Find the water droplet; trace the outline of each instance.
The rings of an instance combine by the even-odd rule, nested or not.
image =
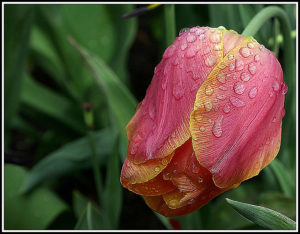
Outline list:
[[[249,81],[250,79],[250,75],[248,73],[244,72],[240,74],[242,75],[240,77],[242,81]]]
[[[249,57],[250,56],[250,52],[249,48],[245,47],[242,47],[239,51],[242,56],[245,57]]]
[[[284,81],[281,86],[281,92],[284,96],[288,91],[288,87]]]
[[[205,94],[209,96],[212,95],[213,91],[212,87],[208,85],[207,85],[205,90]]]
[[[225,113],[229,113],[231,109],[230,105],[227,103],[226,103],[223,108],[223,110]]]
[[[190,204],[194,203],[195,199],[194,200],[193,198],[189,200],[188,203],[189,204]]]
[[[191,43],[195,41],[196,39],[196,38],[193,34],[189,34],[186,39],[187,41],[187,42]]]
[[[180,47],[183,52],[184,50],[189,46],[185,43],[180,46],[182,47]]]
[[[254,56],[254,61],[256,62],[260,61],[260,56],[258,54]]]
[[[166,88],[167,82],[167,78],[165,77],[162,78],[161,86],[164,91]]]
[[[235,65],[232,63],[230,63],[229,66],[229,70],[232,71],[235,69]]]
[[[179,32],[179,36],[180,36],[186,32],[189,31],[189,28],[182,28]]]
[[[284,117],[286,113],[285,109],[283,109],[281,115],[282,119]]]
[[[198,37],[201,33],[202,35],[205,31],[205,30],[201,28],[197,28],[199,29],[196,29],[195,33]]]
[[[139,148],[135,145],[134,144],[131,148],[131,152],[130,150],[131,155],[135,155],[137,151],[137,148]]]
[[[220,80],[218,81],[224,84],[226,81],[225,74],[221,73],[217,75],[217,79]]]
[[[256,97],[257,93],[257,91],[258,91],[256,87],[253,87],[249,92],[249,98],[251,98],[251,99]]]
[[[230,96],[230,102],[231,102],[233,106],[237,107],[241,107],[245,106],[244,100],[243,102],[241,99],[240,99],[236,97],[232,96],[231,98]]]
[[[168,206],[171,208],[177,208],[179,205],[179,201],[177,200],[170,200]]]
[[[196,50],[193,48],[189,48],[186,53],[186,57],[189,58],[191,58],[195,56],[196,54]]]
[[[178,100],[182,98],[184,94],[184,90],[181,84],[178,84],[174,86],[173,89],[173,96],[176,97],[174,98]]]
[[[272,87],[274,91],[278,91],[280,89],[280,85],[279,85],[278,81],[273,81],[272,86]]]
[[[219,94],[215,97],[218,99],[222,100],[226,99],[226,95],[221,95]]]
[[[211,40],[211,42],[215,43],[219,43],[221,39],[221,38],[220,34],[215,33],[213,34],[212,34],[210,38]]]
[[[218,67],[221,69],[225,69],[226,68],[226,64],[222,62],[218,64]]]
[[[160,171],[160,167],[155,167],[155,171],[158,172]]]
[[[174,53],[176,49],[176,46],[174,45],[172,45],[168,47],[163,56],[163,58],[167,59],[167,58],[171,57]]]
[[[161,162],[162,164],[162,165],[166,166],[168,164],[168,160],[165,158],[163,158]]]
[[[225,30],[227,29],[223,26],[219,26],[218,29],[221,30]]]
[[[173,173],[176,174],[177,172],[176,168],[175,170],[174,168]]]
[[[177,66],[179,63],[179,61],[178,57],[175,57],[173,60],[172,64],[175,66]]]
[[[216,44],[214,48],[215,51],[219,51],[222,50],[222,45],[220,44]]]
[[[202,126],[199,128],[201,132],[204,132],[205,131],[205,127],[203,126]]]
[[[192,167],[192,172],[196,174],[197,172],[198,174],[200,170],[193,162]]]
[[[245,89],[245,86],[242,84],[244,83],[238,82],[234,84],[234,92],[237,94],[243,94]]]
[[[259,50],[262,51],[263,51],[265,47],[263,45],[259,45]]]
[[[275,115],[272,120],[273,123],[275,123],[277,119]]]
[[[270,90],[269,93],[269,97],[272,97],[274,94],[272,90]]]
[[[254,75],[256,71],[256,67],[254,63],[250,63],[248,67],[249,72],[253,75],[253,73]]]
[[[236,57],[232,54],[231,54],[228,56],[228,60],[232,60]]]
[[[208,99],[204,104],[206,110],[209,111],[211,110],[213,106],[212,105],[212,104]]]
[[[224,91],[228,90],[227,89],[226,87],[221,85],[220,87],[219,85],[219,89],[223,90]]]
[[[203,182],[203,179],[200,175],[198,178],[198,182],[201,183]]]
[[[253,47],[254,49],[254,44],[250,42],[247,44],[248,48],[252,49]]]
[[[206,66],[210,67],[214,66],[217,60],[216,56],[211,54],[211,55],[208,56],[205,61]]]
[[[210,32],[214,33],[215,32],[215,28],[211,28],[210,31]]]
[[[201,34],[199,37],[200,40],[204,40],[206,37],[206,35],[205,34]]]
[[[237,59],[236,62],[236,71],[240,71],[243,70],[244,66],[244,62],[241,60]]]
[[[222,129],[223,115],[222,115],[218,117],[215,122],[212,130],[213,134],[217,137],[221,137],[222,133]]]

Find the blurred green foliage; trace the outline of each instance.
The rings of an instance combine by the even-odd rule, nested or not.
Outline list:
[[[34,5],[4,4],[4,106],[5,152],[9,152],[10,161],[18,161],[21,152],[32,162],[28,165],[5,165],[4,196],[4,229],[118,229],[124,227],[124,222],[130,222],[130,229],[136,229],[137,224],[131,217],[140,216],[142,220],[156,219],[156,226],[147,227],[151,229],[171,228],[167,218],[146,212],[147,207],[133,206],[131,209],[135,216],[130,216],[130,211],[122,209],[128,201],[124,198],[131,196],[137,200],[137,195],[130,193],[126,195],[119,182],[121,165],[127,154],[127,140],[124,129],[134,112],[137,104],[141,99],[139,92],[145,94],[147,86],[151,80],[155,66],[160,60],[165,47],[165,39],[163,9],[159,7],[139,17],[125,20],[121,16],[135,9],[137,5],[117,4],[108,5],[52,4]],[[240,186],[221,195],[199,210],[186,216],[174,218],[180,222],[182,229],[262,229],[238,214],[223,200],[227,197],[239,201],[264,206],[277,211],[293,219],[296,219],[296,143],[294,138],[296,126],[295,92],[288,92],[286,106],[292,107],[286,111],[283,123],[283,143],[276,161],[262,171],[259,176],[245,182]],[[197,25],[215,27],[222,25],[241,33],[253,17],[267,5],[257,4],[246,5],[236,4],[211,4],[175,5],[176,33],[182,28]],[[86,102],[93,103],[94,125],[93,132],[104,188],[100,201],[96,198],[96,191],[91,168],[91,152],[81,105]],[[284,68],[282,53],[284,49],[282,42],[274,45],[274,37],[281,33],[273,20],[269,20],[261,29],[255,38],[271,50],[278,50],[278,58]],[[295,4],[280,5],[287,13],[293,31],[296,26]],[[296,77],[284,77],[287,84],[294,84]],[[143,75],[136,73],[141,70]]]

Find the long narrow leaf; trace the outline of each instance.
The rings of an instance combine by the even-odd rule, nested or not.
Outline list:
[[[89,167],[91,162],[90,147],[87,137],[84,137],[80,139],[70,143],[66,145],[52,153],[48,155],[42,160],[33,167],[22,188],[22,192],[27,192],[40,183],[44,180],[61,176],[72,171],[81,169]],[[111,152],[116,135],[116,132],[110,128],[98,131],[95,135],[95,141],[97,142],[96,149],[99,160],[103,161],[107,155]]]
[[[264,207],[252,205],[240,202],[235,201],[227,198],[226,201],[239,213],[256,224],[265,228],[275,230],[295,230],[296,228],[296,224],[294,221],[278,212],[275,211]]]

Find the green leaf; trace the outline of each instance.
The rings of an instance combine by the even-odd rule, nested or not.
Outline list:
[[[108,159],[107,170],[105,189],[103,196],[103,208],[106,214],[109,218],[111,222],[112,226],[113,229],[117,229],[118,227],[120,215],[122,207],[122,191],[120,181],[120,158],[118,154],[118,148],[116,143],[115,145],[115,149]]]
[[[91,164],[91,155],[90,146],[87,137],[82,137],[82,138],[67,144],[59,149],[46,156],[33,167],[30,172],[25,182],[22,187],[22,192],[26,193],[31,189],[43,181],[47,179],[58,177],[75,170],[77,170],[89,167]],[[98,159],[103,162],[108,154],[110,153],[113,147],[113,143],[117,133],[110,128],[108,128],[99,131],[94,134],[95,140],[97,143],[96,147],[96,151],[98,155]]]
[[[31,26],[33,22],[34,14],[34,5],[5,4],[4,8],[4,62],[5,60],[4,67],[4,119],[5,131],[9,131],[8,130],[10,126],[10,122],[16,114],[18,107],[20,99],[20,93],[22,84],[21,80],[25,65],[28,52],[28,48]],[[5,145],[7,145],[7,136],[5,139]]]
[[[81,112],[79,103],[77,109],[75,104],[63,96],[42,85],[35,81],[27,74],[24,78],[24,85],[21,96],[22,103],[33,108],[38,111],[51,117],[57,120],[76,131],[80,133],[85,133],[85,128],[82,119],[78,118],[78,116],[81,116]]]
[[[290,196],[290,197],[295,196],[295,187],[294,180],[290,177],[289,172],[279,160],[275,159],[274,159],[270,165],[270,166],[275,174],[283,192],[284,192],[285,195]]]
[[[110,221],[97,206],[93,205],[89,200],[85,208],[82,212],[78,221],[74,229],[77,230],[106,230],[111,229],[110,222]]]
[[[75,216],[79,219],[81,214],[86,210],[87,202],[88,204],[88,199],[84,196],[78,191],[74,191],[73,194],[72,200],[73,208]]]
[[[44,229],[61,213],[67,209],[67,205],[54,194],[49,190],[45,188],[38,188],[28,195],[24,196],[19,193],[19,189],[28,173],[22,168],[18,166],[6,164],[4,168],[4,229],[9,230],[18,230],[22,229],[26,230],[30,229],[34,230],[39,229]]]
[[[270,209],[275,210],[285,215],[294,220],[296,219],[296,198],[294,197],[295,198],[288,197],[281,193],[275,192],[267,192],[260,194],[258,201],[258,205],[266,207]]]
[[[103,90],[107,100],[109,106],[117,121],[117,125],[120,130],[121,137],[122,141],[120,144],[124,149],[121,156],[123,157],[122,159],[124,160],[127,154],[127,149],[123,146],[128,144],[127,138],[125,134],[125,128],[127,124],[133,115],[135,111],[135,109],[137,102],[133,95],[129,91],[120,81],[114,72],[98,57],[85,49],[77,43],[74,39],[70,37],[70,42],[83,58],[93,75],[101,89]]]
[[[278,212],[275,211],[264,207],[252,205],[245,203],[235,201],[227,198],[226,201],[239,213],[243,216],[250,220],[258,225],[268,229],[277,230],[295,230],[296,228],[296,224],[294,221]]]

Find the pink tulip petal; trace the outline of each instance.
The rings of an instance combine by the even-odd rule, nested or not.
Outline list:
[[[147,91],[144,99],[133,117],[127,127],[127,133],[129,140],[128,158],[137,165],[153,159],[162,158],[170,154],[190,138],[189,125],[189,117],[193,107],[196,93],[199,88],[218,61],[223,55],[222,40],[223,30],[213,29],[203,28],[194,28],[178,37],[172,45],[167,48],[159,65],[156,67],[152,81]]]
[[[284,103],[284,92],[280,90],[284,86],[282,70],[279,63],[274,55],[269,51],[261,46],[255,41],[246,41],[228,53],[221,63],[227,65],[222,69],[216,66],[207,79],[200,88],[197,94],[194,109],[191,115],[190,128],[192,136],[194,149],[198,160],[201,165],[206,168],[212,173],[215,184],[219,187],[224,188],[241,182],[258,174],[260,170],[270,163],[278,152],[280,144],[281,126],[282,115]],[[249,49],[249,42],[252,44]]]

